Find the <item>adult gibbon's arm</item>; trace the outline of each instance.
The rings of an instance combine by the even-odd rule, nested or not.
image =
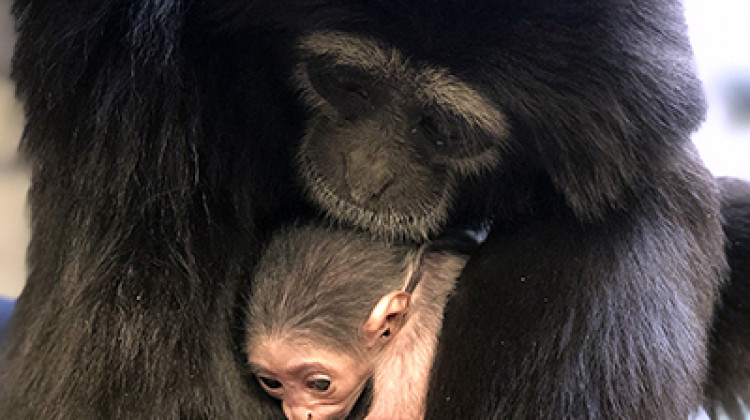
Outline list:
[[[721,289],[721,295],[715,310],[711,334],[711,353],[708,383],[706,387],[706,409],[713,418],[719,418],[719,407],[726,411],[730,418],[740,420],[745,418],[741,403],[747,406],[750,402],[750,307],[747,303],[750,292],[750,182],[732,178],[719,178],[722,195],[722,213],[724,230],[727,238],[725,246],[730,272],[729,280]]]
[[[13,6],[19,32],[13,72],[29,120],[21,147],[32,168],[31,206],[32,236],[29,252],[29,277],[7,334],[0,364],[0,412],[8,419],[51,418],[256,418],[278,412],[265,410],[265,398],[243,373],[235,320],[236,280],[252,265],[264,233],[298,207],[290,184],[286,141],[296,135],[294,127],[279,110],[293,99],[279,90],[268,38],[247,34],[240,50],[237,39],[222,38],[212,31],[198,2],[167,0],[44,2],[20,0]],[[273,142],[265,142],[265,133],[273,133]]]

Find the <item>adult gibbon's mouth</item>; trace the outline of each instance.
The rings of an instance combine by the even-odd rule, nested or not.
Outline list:
[[[412,199],[406,202],[410,205],[400,209],[387,204],[379,205],[375,208],[360,204],[339,193],[318,170],[303,148],[297,155],[298,167],[309,197],[321,207],[329,217],[335,220],[351,223],[358,227],[369,231],[376,236],[391,240],[408,240],[421,242],[427,239],[429,235],[441,229],[447,220],[449,210],[452,206],[451,200],[453,188],[450,183],[440,190],[438,198],[429,202]]]

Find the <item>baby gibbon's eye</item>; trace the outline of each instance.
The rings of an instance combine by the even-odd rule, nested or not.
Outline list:
[[[327,391],[330,387],[331,381],[327,379],[315,379],[307,381],[306,386],[310,389],[315,391],[322,392]]]
[[[274,390],[282,388],[283,384],[279,381],[271,378],[259,376],[257,376],[258,380],[266,387]]]

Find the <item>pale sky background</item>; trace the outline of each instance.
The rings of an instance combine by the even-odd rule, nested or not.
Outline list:
[[[703,80],[709,103],[709,110],[707,120],[693,138],[707,166],[717,175],[731,175],[750,179],[750,118],[746,117],[743,124],[731,123],[726,102],[730,82],[743,80],[746,88],[746,101],[750,102],[750,0],[685,0],[686,15],[696,56],[699,74]]]
[[[750,0],[684,0],[693,43],[698,62],[699,73],[704,80],[710,106],[707,121],[694,138],[706,165],[717,175],[730,175],[750,179],[750,115],[743,124],[732,123],[726,108],[727,90],[725,86],[732,80],[745,82],[750,96]],[[28,180],[24,168],[14,163],[14,152],[21,131],[20,108],[13,101],[13,87],[7,78],[12,40],[12,26],[8,16],[9,0],[0,0],[0,296],[16,296],[21,290],[24,277],[24,255],[28,237],[28,213],[25,206],[25,194]]]

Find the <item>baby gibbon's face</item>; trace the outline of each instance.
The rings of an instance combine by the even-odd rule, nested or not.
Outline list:
[[[265,391],[282,402],[283,411],[289,420],[315,420],[322,419],[335,420],[344,419],[354,406],[372,372],[372,362],[368,360],[361,360],[350,355],[307,344],[290,343],[279,339],[268,339],[248,350],[248,361],[253,373]]]

